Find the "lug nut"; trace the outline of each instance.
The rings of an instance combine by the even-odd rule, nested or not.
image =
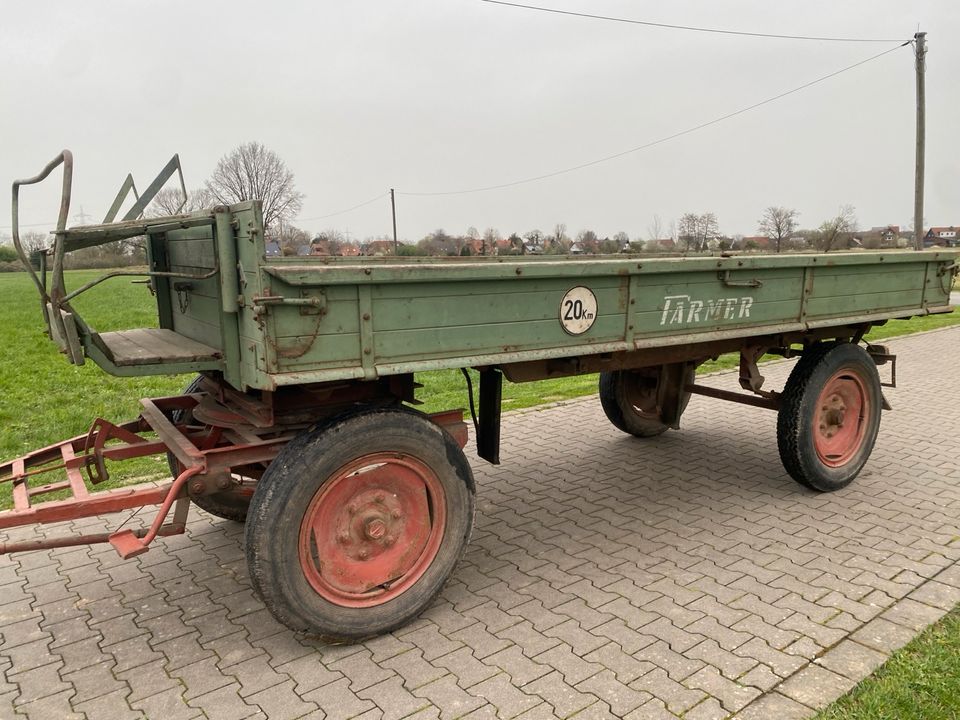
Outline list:
[[[204,492],[205,488],[203,481],[198,480],[193,482],[191,487],[194,494],[200,494]]]
[[[367,550],[361,550],[358,555],[361,560],[366,560],[369,554]]]
[[[338,542],[342,544],[349,544],[349,534],[345,532],[341,532],[338,536]]]
[[[396,520],[396,519],[400,519],[402,517],[402,513],[398,510],[393,510],[391,513],[391,517]]]

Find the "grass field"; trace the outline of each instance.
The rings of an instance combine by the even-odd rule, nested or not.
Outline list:
[[[110,377],[90,362],[79,368],[69,365],[44,334],[36,293],[24,273],[0,274],[0,426],[0,456],[3,460],[86,431],[92,418],[99,416],[117,421],[136,417],[139,398],[177,393],[191,380],[187,377],[169,376],[125,379]],[[955,612],[895,656],[882,670],[820,716],[824,720],[952,717],[960,692],[960,613]],[[79,312],[94,327],[102,331],[156,325],[154,302],[144,286],[120,279],[99,286],[75,302]],[[520,408],[596,393],[597,378],[593,375],[517,385],[504,385],[504,410]],[[425,385],[419,392],[427,411],[466,406],[465,384],[458,370],[419,374],[417,380]],[[869,334],[872,340],[960,324],[960,310],[950,314],[890,322]],[[114,484],[136,478],[167,476],[164,458],[149,458],[114,466]],[[701,366],[701,373],[736,367],[737,357],[732,354]],[[72,287],[100,275],[104,271],[77,271],[68,273]],[[9,502],[9,488],[0,488],[0,505]]]

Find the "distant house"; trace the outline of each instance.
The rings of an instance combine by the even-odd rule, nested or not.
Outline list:
[[[895,248],[900,244],[901,232],[900,226],[896,225],[888,225],[886,226],[875,226],[868,230],[858,231],[851,234],[851,245],[855,247],[861,247],[869,249],[890,248]]]
[[[364,244],[360,249],[359,254],[367,256],[385,256],[394,254],[394,242],[391,240],[377,240]]]
[[[585,250],[583,244],[577,241],[577,242],[572,243],[569,250],[569,254],[576,255],[584,254]]]
[[[339,254],[342,256],[351,257],[360,256],[360,249],[357,245],[345,243],[341,245]]]
[[[770,238],[766,236],[744,236],[741,241],[741,249],[759,249],[764,251],[774,249],[775,247],[775,242]]]
[[[530,241],[525,241],[523,244],[523,254],[529,254],[536,255],[543,254],[544,250],[543,244],[541,243]]]
[[[879,231],[881,240],[887,243],[895,245],[900,236],[901,231],[900,226],[894,225],[889,225],[885,227],[877,227],[871,228],[875,231]]]
[[[953,225],[948,227],[931,227],[924,236],[924,246],[929,247],[936,245],[950,247],[960,246],[960,230]]]
[[[331,251],[331,244],[329,240],[325,239],[316,239],[311,243],[310,250],[310,255],[327,256],[333,254]]]

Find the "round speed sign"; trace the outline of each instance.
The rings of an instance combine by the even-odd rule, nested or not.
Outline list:
[[[596,318],[598,307],[596,296],[590,289],[582,286],[578,286],[569,290],[563,297],[560,304],[559,317],[562,327],[568,334],[575,335],[583,334],[591,328]]]

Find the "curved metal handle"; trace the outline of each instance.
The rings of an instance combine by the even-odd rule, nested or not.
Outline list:
[[[63,164],[63,178],[60,210],[57,223],[57,233],[64,231],[69,212],[72,183],[73,159],[72,153],[65,149],[60,154],[47,164],[39,174],[33,177],[14,181],[12,188],[12,233],[14,245],[22,263],[37,287],[44,305],[49,301],[45,285],[36,274],[29,261],[29,256],[23,249],[19,233],[19,189],[21,185],[35,184],[44,180],[54,169]]]
[[[723,271],[718,271],[718,277],[725,287],[740,287],[761,288],[763,285],[762,281],[754,279],[740,281],[730,280],[730,270],[725,270]]]

